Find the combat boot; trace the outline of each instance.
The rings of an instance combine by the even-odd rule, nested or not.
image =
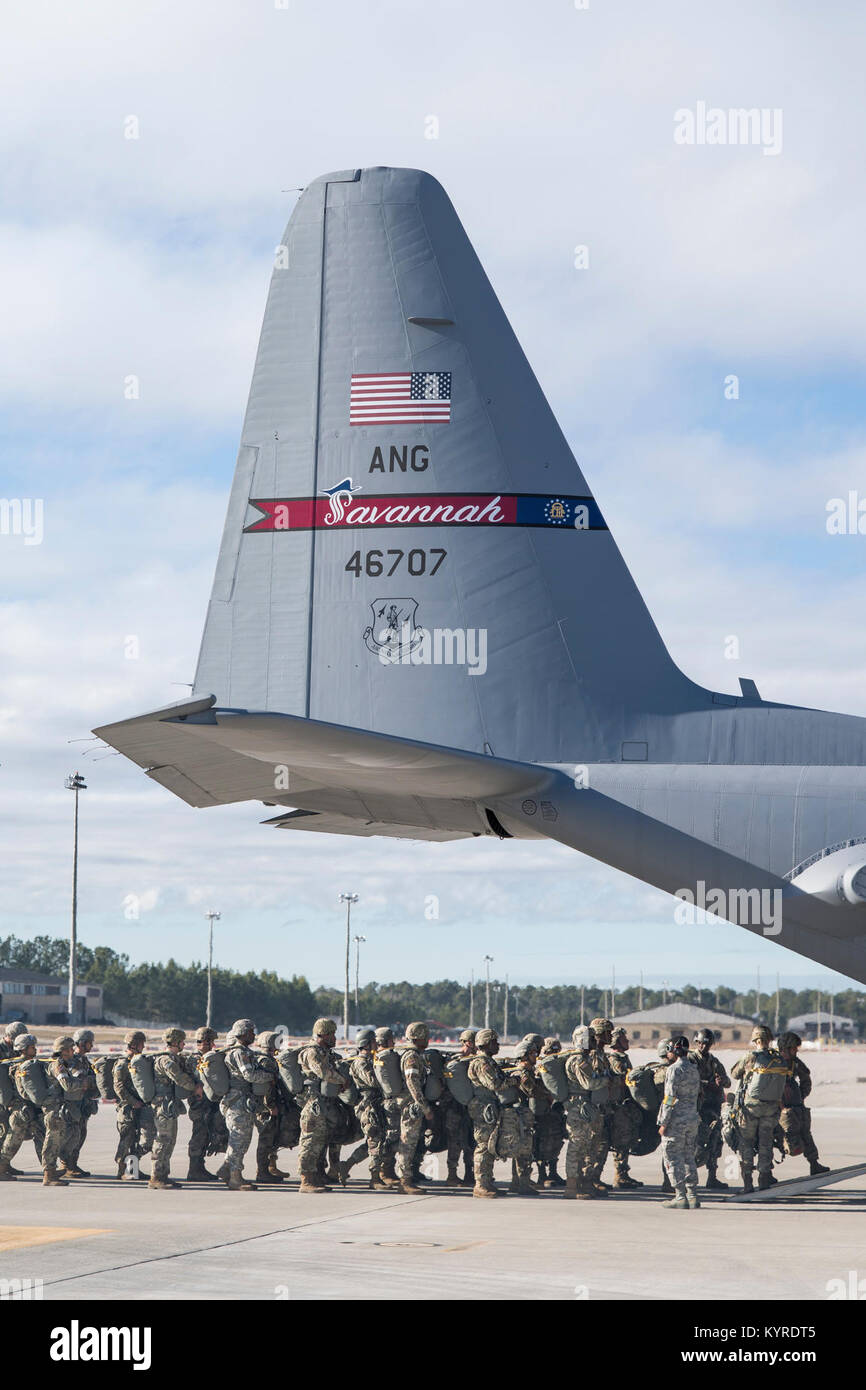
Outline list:
[[[422,1195],[423,1189],[413,1184],[411,1178],[400,1181],[400,1190],[407,1195]]]
[[[271,1176],[282,1180],[290,1177],[290,1173],[282,1171],[278,1168],[276,1155],[272,1154],[269,1158],[267,1167]]]
[[[686,1192],[686,1198],[689,1209],[696,1209],[700,1208],[701,1204],[695,1187],[687,1185],[685,1190]]]
[[[750,1193],[754,1191],[752,1171],[750,1170],[741,1169],[743,1184],[743,1193]]]
[[[558,1174],[555,1163],[548,1165],[548,1175],[544,1185],[547,1188],[561,1188],[565,1186],[565,1180]]]
[[[675,1189],[675,1195],[670,1199],[661,1203],[664,1208],[684,1210],[690,1209],[686,1194],[685,1188],[678,1185]]]
[[[474,1172],[471,1166],[466,1168],[463,1178],[461,1180],[461,1185],[467,1187],[472,1187],[475,1183]]]
[[[380,1182],[387,1188],[393,1190],[401,1186],[400,1180],[393,1174],[380,1170],[379,1177]]]
[[[23,1170],[19,1170],[10,1163],[8,1169],[9,1173],[14,1177],[24,1176]]]
[[[578,1195],[578,1182],[576,1177],[569,1176],[565,1182],[565,1187],[562,1196],[568,1199],[576,1199]]]
[[[266,1167],[258,1166],[256,1176],[256,1184],[278,1185],[282,1182],[282,1178],[272,1175]]]
[[[629,1174],[616,1174],[613,1186],[616,1190],[632,1190],[643,1187],[643,1183],[634,1179]]]
[[[213,1174],[207,1170],[202,1160],[197,1162],[190,1162],[187,1175],[187,1181],[207,1182],[214,1182],[220,1179],[220,1174]]]
[[[221,1165],[216,1174],[216,1179],[219,1181],[227,1182],[229,1177],[230,1171],[228,1162],[226,1159]]]
[[[255,1184],[245,1180],[241,1169],[230,1169],[227,1185],[228,1190],[239,1191],[253,1191],[257,1190]]]
[[[707,1191],[724,1191],[729,1190],[729,1185],[717,1178],[715,1168],[708,1171],[707,1180],[705,1186]]]
[[[458,1185],[458,1177],[456,1165],[449,1165],[447,1169],[446,1180],[446,1185],[453,1186]]]
[[[159,1176],[155,1174],[151,1174],[148,1184],[148,1188],[163,1190],[178,1190],[181,1184],[166,1177]]]
[[[610,1189],[608,1185],[598,1180],[589,1180],[587,1186],[592,1188],[596,1196],[606,1198],[609,1194]]]
[[[534,1196],[538,1195],[538,1189],[536,1184],[527,1177],[519,1179],[519,1188],[518,1186],[519,1195],[526,1196]]]
[[[476,1184],[473,1188],[473,1198],[494,1198],[498,1197],[498,1191],[493,1187],[480,1184]]]
[[[519,1179],[516,1164],[512,1161],[511,1179],[509,1184],[508,1191],[512,1193],[518,1193],[520,1189]]]
[[[380,1170],[376,1167],[371,1167],[370,1176],[370,1188],[375,1191],[389,1191],[391,1186],[383,1180]]]
[[[772,1175],[768,1172],[759,1172],[758,1179],[758,1190],[768,1190],[772,1185]]]
[[[810,1161],[810,1175],[816,1175],[830,1171],[829,1167],[820,1163],[817,1159]]]
[[[347,1162],[341,1161],[338,1170],[338,1178],[341,1185],[344,1189],[347,1185],[350,1171],[350,1166]]]
[[[319,1182],[307,1175],[302,1175],[299,1188],[299,1194],[331,1193],[331,1189],[325,1185],[324,1181]]]
[[[595,1187],[591,1181],[583,1180],[578,1180],[576,1195],[578,1199],[599,1199],[603,1194],[597,1191]]]
[[[43,1170],[43,1185],[50,1186],[65,1186],[69,1185],[67,1181],[58,1176],[56,1168],[52,1166],[46,1166]]]
[[[12,1171],[11,1164],[7,1161],[0,1159],[0,1181],[12,1181],[16,1180],[16,1174]]]
[[[671,1183],[666,1169],[664,1167],[661,1188],[662,1192],[667,1193],[672,1193],[674,1189]]]

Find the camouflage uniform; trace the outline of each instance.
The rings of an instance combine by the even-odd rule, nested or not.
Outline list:
[[[37,1101],[38,1092],[34,1090],[44,1064],[35,1056],[36,1038],[25,1033],[16,1038],[16,1050],[23,1058],[15,1067],[15,1084],[23,1103],[10,1115],[10,1131],[3,1145],[2,1157],[6,1164],[10,1164],[25,1138],[32,1134],[40,1121],[44,1131],[41,1152],[44,1185],[68,1185],[57,1177],[57,1162],[67,1133],[63,1110],[64,1094],[74,1084],[61,1053],[73,1049],[72,1039],[64,1036],[55,1042],[55,1054],[43,1070],[48,1093],[42,1101]],[[34,1052],[31,1057],[26,1056],[28,1051]]]
[[[752,1169],[756,1150],[760,1189],[771,1186],[775,1130],[780,1118],[781,1102],[762,1101],[750,1103],[741,1098],[736,1110],[736,1121],[739,1134],[739,1150],[745,1191],[752,1191]],[[755,1068],[755,1052],[769,1049],[771,1039],[770,1030],[762,1027],[753,1033],[752,1050],[737,1061],[732,1068],[731,1077],[741,1083],[740,1095],[744,1097],[750,1074]],[[780,1068],[787,1065],[778,1054],[772,1054]]]
[[[93,1033],[88,1030],[77,1030],[73,1036],[76,1044],[76,1050],[68,1068],[79,1077],[83,1087],[82,1093],[78,1099],[73,1099],[68,1093],[65,1104],[67,1128],[66,1140],[61,1155],[61,1162],[69,1176],[91,1176],[79,1167],[78,1159],[86,1138],[89,1119],[98,1112],[99,1104],[95,1073],[87,1055],[87,1044],[93,1042]]]
[[[18,1036],[27,1032],[26,1025],[21,1021],[7,1023],[4,1035],[0,1041],[0,1063],[10,1062],[15,1058],[14,1039]],[[18,1107],[19,1101],[9,1068],[5,1068],[12,1094],[9,1106],[5,1108],[0,1102],[0,1152],[3,1142],[10,1131],[11,1112]],[[9,1164],[5,1171],[0,1160],[0,1176],[5,1180],[11,1180],[16,1174]],[[41,1149],[37,1144],[37,1158],[40,1158]]]
[[[154,1116],[151,1106],[141,1101],[132,1083],[129,1067],[131,1057],[138,1054],[132,1049],[136,1046],[135,1039],[146,1040],[143,1033],[132,1032],[125,1035],[128,1053],[117,1061],[113,1071],[113,1086],[117,1097],[116,1120],[119,1138],[115,1156],[119,1177],[123,1177],[126,1158],[131,1155],[141,1156],[152,1149],[155,1136]]]
[[[425,1119],[432,1114],[432,1108],[424,1093],[424,1088],[428,1073],[427,1064],[422,1054],[430,1038],[424,1025],[414,1023],[408,1026],[407,1035],[410,1045],[402,1054],[401,1065],[404,1082],[408,1094],[402,1105],[400,1113],[400,1138],[397,1150],[397,1173],[404,1191],[415,1192],[419,1190],[413,1183],[415,1159],[424,1131]]]
[[[688,1055],[690,1061],[698,1068],[700,1082],[699,1119],[696,1159],[698,1167],[706,1163],[708,1184],[712,1188],[724,1188],[717,1178],[716,1171],[723,1147],[721,1112],[725,1088],[730,1085],[730,1080],[720,1060],[710,1052],[692,1050]]]
[[[329,1191],[321,1171],[331,1135],[336,1127],[335,1099],[324,1092],[337,1086],[343,1087],[345,1083],[337,1069],[332,1055],[336,1039],[335,1026],[331,1020],[321,1019],[314,1026],[312,1042],[298,1051],[298,1061],[304,1076],[304,1101],[301,1113],[301,1131],[299,1145],[299,1169],[301,1177],[301,1192]]]
[[[682,1207],[699,1206],[696,1194],[698,1180],[695,1152],[699,1124],[698,1103],[700,1088],[700,1076],[697,1068],[686,1055],[680,1055],[667,1067],[663,1100],[658,1113],[658,1124],[666,1130],[661,1140],[663,1162],[676,1194],[675,1200],[667,1205]]]
[[[352,1167],[365,1158],[369,1157],[370,1185],[375,1189],[386,1189],[395,1184],[395,1180],[383,1177],[381,1170],[386,1153],[386,1126],[383,1110],[383,1095],[376,1076],[373,1057],[374,1029],[359,1032],[356,1041],[360,1048],[349,1064],[349,1072],[358,1092],[358,1100],[355,1106],[355,1112],[365,1139],[340,1166],[341,1181],[345,1181]]]
[[[779,1041],[780,1051],[788,1038],[796,1039],[796,1044],[781,1053],[790,1061],[792,1069],[791,1075],[786,1083],[779,1123],[784,1146],[788,1153],[801,1152],[809,1162],[812,1175],[830,1170],[819,1162],[819,1153],[811,1132],[811,1110],[804,1104],[812,1089],[811,1075],[808,1067],[796,1054],[796,1047],[801,1043],[797,1034],[783,1034]]]
[[[499,1095],[508,1083],[504,1072],[493,1056],[481,1049],[492,1041],[498,1046],[498,1039],[493,1030],[483,1029],[475,1036],[479,1051],[469,1062],[467,1074],[473,1086],[473,1097],[467,1106],[473,1123],[475,1144],[474,1159],[475,1194],[495,1193],[494,1176],[494,1156],[490,1149],[490,1143],[498,1129],[501,1111]]]
[[[559,1157],[566,1138],[566,1131],[563,1105],[556,1100],[539,1079],[530,1105],[535,1119],[534,1142],[534,1157],[538,1167],[539,1183],[547,1187],[564,1187],[564,1181],[557,1171]],[[562,1047],[560,1039],[551,1037],[543,1040],[539,1059],[561,1053]]]
[[[543,1084],[534,1071],[537,1052],[534,1041],[523,1039],[516,1047],[514,1060],[504,1068],[506,1083],[518,1089],[518,1100],[502,1100],[499,1129],[495,1143],[496,1155],[501,1158],[512,1158],[512,1178],[510,1190],[525,1195],[536,1195],[537,1187],[531,1180],[535,1120],[531,1104]]]
[[[386,1181],[398,1182],[395,1165],[397,1151],[400,1141],[401,1112],[408,1096],[400,1069],[401,1081],[403,1088],[400,1094],[389,1096],[383,1094],[382,1105],[382,1112],[385,1130],[381,1171]],[[378,1028],[375,1033],[376,1053],[374,1060],[374,1068],[377,1074],[381,1069],[388,1053],[394,1053],[394,1038],[390,1028]]]
[[[277,1035],[274,1031],[258,1034],[255,1043],[258,1067],[273,1079],[265,1095],[256,1096],[257,1108],[254,1120],[258,1135],[256,1151],[257,1181],[268,1183],[279,1183],[285,1175],[276,1171],[276,1156],[280,1129],[281,1109],[279,1101],[279,1071],[275,1056]]]
[[[608,1190],[597,1180],[607,1154],[606,1116],[610,1075],[605,1053],[591,1046],[593,1040],[591,1030],[582,1026],[574,1031],[575,1050],[566,1057],[565,1070],[569,1093],[565,1106],[565,1120],[568,1137],[566,1153],[566,1196],[592,1197]]]
[[[620,1047],[612,1046],[605,1051],[611,1074],[610,1101],[613,1108],[608,1118],[608,1137],[614,1160],[615,1186],[620,1189],[631,1189],[643,1186],[629,1174],[629,1158],[631,1147],[639,1138],[641,1123],[641,1110],[628,1091],[626,1077],[632,1066],[628,1053]],[[616,1030],[613,1041],[624,1037],[623,1030]]]
[[[221,1113],[218,1100],[212,1100],[203,1092],[201,1096],[191,1092],[187,1103],[192,1132],[188,1143],[188,1181],[215,1181],[217,1176],[206,1169],[204,1160],[208,1155],[226,1152],[228,1136],[224,1118]],[[215,1030],[204,1027],[197,1030],[196,1035],[198,1050],[196,1054],[182,1056],[183,1064],[195,1082],[201,1082],[201,1059],[210,1051],[217,1036]]]
[[[170,1180],[170,1161],[177,1137],[177,1117],[186,1113],[184,1102],[176,1097],[177,1088],[186,1094],[194,1092],[197,1084],[185,1066],[179,1052],[167,1051],[156,1056],[153,1063],[155,1090],[153,1105],[156,1136],[153,1146],[151,1176],[149,1186],[153,1188],[175,1188],[180,1186]],[[186,1034],[181,1029],[167,1029],[164,1035],[166,1045],[176,1045],[182,1049]]]
[[[236,1022],[228,1034],[225,1061],[230,1080],[230,1090],[220,1100],[220,1110],[225,1120],[228,1137],[226,1162],[223,1170],[228,1187],[233,1190],[254,1190],[255,1185],[243,1180],[243,1162],[251,1143],[256,1105],[253,1097],[252,1084],[258,1073],[258,1058],[244,1038],[251,1040],[256,1031],[252,1021],[243,1019]]]

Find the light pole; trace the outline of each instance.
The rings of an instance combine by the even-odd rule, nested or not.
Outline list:
[[[343,1035],[344,1040],[348,1040],[349,981],[350,977],[350,917],[352,904],[359,902],[358,894],[351,893],[341,893],[339,901],[346,903],[346,938],[345,961],[344,1002]]]
[[[366,936],[355,934],[354,939],[356,946],[355,975],[355,988],[354,992],[356,1015],[356,1025],[359,1021],[359,1002],[358,998],[359,986],[359,964],[360,944],[366,942]]]
[[[509,1017],[509,977],[506,973],[505,982],[504,1005],[503,1028],[503,1040],[507,1045],[508,1039]]]
[[[486,979],[485,1002],[485,1018],[484,1027],[489,1030],[490,1024],[490,964],[494,958],[490,955],[485,955],[484,959],[486,964]]]
[[[469,1023],[469,1028],[474,1029],[474,968],[471,972],[470,985]]]
[[[74,791],[74,823],[72,905],[68,982],[68,1017],[70,1026],[76,1023],[76,963],[77,939],[77,898],[78,852],[79,792],[87,788],[84,779],[78,772],[65,778],[65,787]]]
[[[209,948],[208,963],[207,986],[206,1026],[210,1028],[212,1024],[212,968],[213,946],[213,921],[221,919],[221,912],[210,910],[205,915],[209,923]]]

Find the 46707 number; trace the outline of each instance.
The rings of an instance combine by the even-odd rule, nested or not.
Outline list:
[[[428,550],[417,548],[407,552],[401,549],[390,549],[386,551],[373,549],[363,553],[358,549],[353,553],[345,566],[346,571],[352,573],[354,578],[360,578],[362,574],[368,577],[392,576],[404,562],[409,575],[415,577],[427,574],[434,576],[446,557],[447,551],[443,548],[432,548]]]

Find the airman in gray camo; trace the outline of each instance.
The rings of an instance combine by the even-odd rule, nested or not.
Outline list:
[[[259,1072],[258,1059],[251,1047],[256,1034],[255,1023],[248,1018],[235,1021],[228,1035],[225,1061],[230,1080],[230,1089],[220,1101],[220,1109],[225,1121],[228,1134],[227,1156],[224,1168],[227,1189],[234,1191],[256,1191],[255,1184],[246,1180],[243,1175],[244,1160],[251,1143],[256,1105],[253,1095],[253,1083]]]

